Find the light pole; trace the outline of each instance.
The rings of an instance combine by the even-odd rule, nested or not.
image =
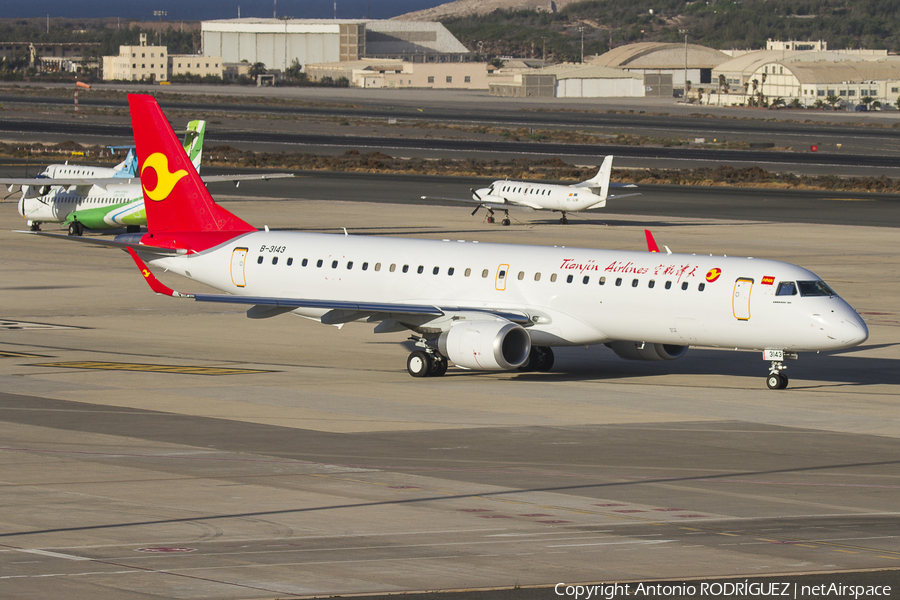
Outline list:
[[[546,67],[546,38],[545,36],[541,36],[542,42],[542,67]]]
[[[163,16],[167,16],[167,11],[153,10],[153,15],[158,17],[158,46],[162,45],[161,44],[161,19]]]
[[[581,62],[583,65],[584,61],[584,26],[579,26],[578,29],[581,35]]]

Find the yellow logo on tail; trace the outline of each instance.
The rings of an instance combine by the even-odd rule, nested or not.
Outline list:
[[[154,201],[161,201],[167,198],[179,180],[187,175],[187,171],[181,170],[171,173],[168,166],[168,158],[163,154],[158,152],[149,156],[145,161],[141,170],[142,182],[142,186],[147,196]],[[144,183],[143,178],[143,173],[148,167],[152,168],[157,176],[157,183],[153,190],[148,189]]]

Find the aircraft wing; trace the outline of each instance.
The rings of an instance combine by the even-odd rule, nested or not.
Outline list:
[[[105,187],[109,185],[118,185],[129,184],[133,182],[138,182],[137,178],[121,177],[112,177],[110,178],[0,178],[0,185],[6,185],[12,191],[13,186],[52,187],[89,186],[96,186]]]
[[[201,176],[204,183],[231,182],[238,186],[241,181],[260,180],[291,178],[295,176],[293,173],[258,173],[256,174],[210,175]]]
[[[511,208],[529,210],[541,210],[541,207],[522,204],[514,202],[493,202],[481,200],[449,197],[420,196],[424,200],[443,200],[476,205],[494,210],[507,210]]]

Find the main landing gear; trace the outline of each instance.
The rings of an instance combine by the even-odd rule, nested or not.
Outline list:
[[[30,231],[35,232],[41,231],[40,227],[41,223],[39,222],[30,222]]]
[[[68,229],[68,235],[73,236],[82,236],[84,232],[83,224],[76,220],[69,224]]]
[[[551,347],[532,346],[528,358],[525,363],[517,368],[521,372],[545,372],[550,370],[554,363],[554,355]]]
[[[560,219],[559,218],[559,223],[564,225],[568,223],[568,219],[567,219],[565,211],[562,211],[562,215]]]
[[[782,361],[786,359],[798,359],[797,353],[790,353],[779,350],[767,350],[763,352],[764,360],[771,360],[770,372],[766,380],[766,384],[769,389],[779,390],[788,388],[789,379],[782,371],[787,368]]]
[[[436,377],[443,376],[447,371],[449,365],[447,358],[436,353],[423,350],[417,350],[410,354],[407,361],[407,369],[410,375],[414,377]]]

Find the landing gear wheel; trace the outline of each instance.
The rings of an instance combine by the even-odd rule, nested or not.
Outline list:
[[[30,231],[37,232],[35,231],[40,231],[40,225],[42,225],[38,222],[32,222],[30,225]]]
[[[550,370],[554,363],[554,356],[551,348],[547,347],[533,346],[525,363],[517,368],[521,372],[545,372]]]
[[[555,361],[554,354],[551,347],[542,347],[543,351],[541,355],[541,359],[538,364],[537,370],[541,372],[546,372],[550,370],[553,366]]]
[[[501,221],[501,225],[504,226],[508,226],[512,223],[511,222],[509,218],[505,218]]]
[[[69,236],[82,236],[84,231],[83,225],[79,221],[75,221],[69,224],[68,231]]]
[[[487,218],[486,216],[486,222],[489,223],[493,223],[495,222],[495,218],[491,215],[490,214]]]
[[[139,225],[128,225],[126,228],[126,233],[140,233],[140,229],[141,230]]]
[[[410,375],[414,377],[428,377],[433,367],[431,358],[429,354],[423,351],[415,351],[410,354],[407,361],[407,369]]]
[[[562,224],[564,224],[563,225],[568,223],[567,217],[564,215],[560,218],[559,223]]]
[[[428,374],[429,377],[439,377],[445,375],[448,369],[448,363],[447,358],[435,356],[428,356],[431,360],[430,368]]]
[[[787,388],[789,380],[787,376],[783,374],[779,373],[770,373],[766,381],[767,387],[770,389],[775,389],[779,390]]]

